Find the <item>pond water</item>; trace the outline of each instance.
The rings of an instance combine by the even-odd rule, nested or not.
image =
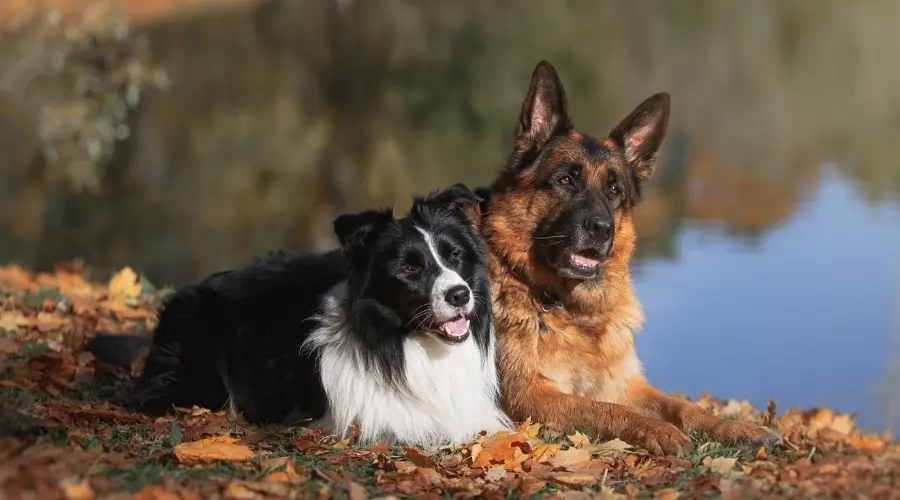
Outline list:
[[[770,231],[751,246],[690,224],[676,237],[674,261],[645,261],[634,279],[648,317],[645,329],[638,336],[639,352],[651,380],[663,389],[696,396],[707,391],[716,396],[745,399],[762,408],[770,397],[782,408],[826,406],[839,411],[858,413],[860,425],[880,431],[891,425],[895,435],[900,429],[900,374],[897,370],[900,353],[900,205],[888,203],[872,206],[862,202],[851,184],[827,168],[820,187],[783,225]]]

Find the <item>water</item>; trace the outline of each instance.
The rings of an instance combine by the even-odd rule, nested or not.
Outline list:
[[[770,396],[780,406],[826,406],[839,411],[858,412],[861,426],[883,431],[889,423],[897,434],[900,422],[886,415],[886,403],[900,398],[899,379],[888,370],[890,356],[900,356],[900,325],[897,320],[900,300],[900,204],[866,205],[848,182],[829,169],[820,187],[786,223],[768,233],[752,247],[689,224],[676,239],[676,260],[645,262],[634,281],[647,313],[647,325],[638,338],[639,353],[646,366],[649,379],[664,389],[696,396],[706,391],[721,397],[745,399],[762,408]]]

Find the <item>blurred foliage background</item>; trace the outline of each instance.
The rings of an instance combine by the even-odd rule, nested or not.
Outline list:
[[[899,141],[900,65],[890,63],[893,48],[900,46],[900,1],[766,0],[753,1],[681,0],[514,2],[506,0],[435,2],[404,0],[60,0],[8,1],[0,9],[0,260],[41,268],[77,256],[104,270],[132,264],[157,282],[178,284],[245,262],[271,248],[326,248],[333,245],[329,224],[335,213],[382,204],[405,210],[411,195],[461,180],[477,186],[490,182],[510,148],[511,133],[534,64],[542,58],[555,63],[567,88],[572,113],[579,129],[601,136],[646,96],[663,89],[673,95],[673,119],[662,168],[638,216],[642,257],[672,257],[673,239],[686,220],[709,225],[751,240],[786,220],[819,180],[823,162],[834,161],[870,202],[900,195]]]

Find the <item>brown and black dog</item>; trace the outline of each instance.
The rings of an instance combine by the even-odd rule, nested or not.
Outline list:
[[[706,431],[718,440],[765,442],[778,437],[766,429],[743,422],[718,418],[691,402],[664,394],[646,381],[634,347],[634,332],[643,324],[643,311],[631,284],[629,266],[636,238],[631,215],[644,183],[652,176],[666,135],[670,106],[670,95],[661,92],[648,98],[617,125],[605,139],[597,140],[575,131],[568,113],[564,88],[553,66],[544,60],[536,66],[515,133],[515,146],[503,170],[486,195],[481,228],[490,250],[494,309],[499,339],[499,370],[504,408],[514,420],[527,419],[567,429],[583,428],[606,439],[616,437],[656,454],[684,454],[691,450],[691,441],[683,432]]]

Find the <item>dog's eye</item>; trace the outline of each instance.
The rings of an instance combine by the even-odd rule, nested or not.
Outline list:
[[[448,256],[448,259],[455,262],[459,260],[461,257],[461,252],[459,249],[453,248],[450,252]]]
[[[415,273],[419,270],[416,266],[410,265],[402,265],[397,271],[398,274],[403,275],[410,275]]]
[[[614,196],[618,196],[621,192],[621,190],[618,185],[612,184],[609,189],[610,194]]]
[[[571,185],[572,183],[572,178],[567,175],[562,177],[558,180],[559,185],[565,185],[563,186]]]

